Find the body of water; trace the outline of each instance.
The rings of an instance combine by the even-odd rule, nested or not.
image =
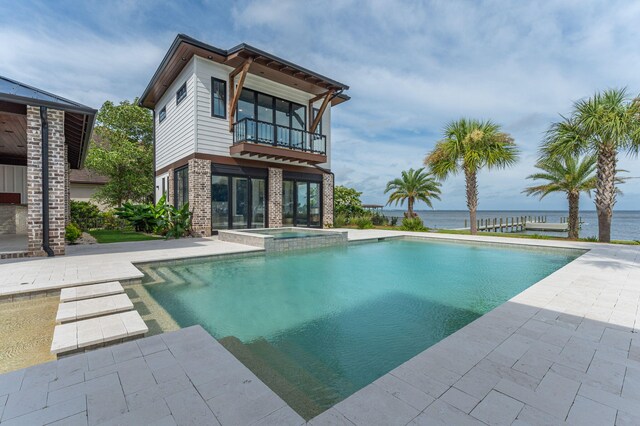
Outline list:
[[[468,227],[469,215],[468,211],[452,210],[421,210],[417,212],[427,227],[441,229],[452,229],[464,227],[466,219]],[[613,216],[612,227],[612,239],[621,240],[640,240],[640,211],[616,211]],[[548,223],[559,223],[561,217],[567,217],[568,213],[564,211],[550,211],[516,210],[511,211],[501,210],[484,210],[477,212],[477,219],[507,218],[526,216],[546,216]],[[583,221],[579,236],[586,238],[598,235],[598,226],[597,215],[595,211],[582,211],[580,215]],[[384,215],[403,217],[404,210],[385,210]],[[536,234],[544,234],[565,236],[565,233],[551,232],[538,232]]]

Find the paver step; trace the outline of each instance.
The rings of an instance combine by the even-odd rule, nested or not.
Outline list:
[[[82,300],[60,303],[56,317],[56,322],[61,323],[100,316],[118,312],[128,311],[133,309],[133,304],[127,295],[123,293],[114,295]]]
[[[51,349],[51,353],[55,354],[59,354],[76,350],[99,344],[106,344],[110,342],[116,343],[126,338],[132,338],[137,336],[141,336],[148,332],[148,328],[137,311],[129,311],[115,314],[58,325],[55,327]]]
[[[103,283],[66,288],[61,289],[60,298],[60,302],[67,302],[87,299],[112,295],[117,294],[124,293],[124,290],[119,281],[112,281]]]

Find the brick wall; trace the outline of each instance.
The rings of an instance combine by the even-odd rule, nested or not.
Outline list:
[[[167,193],[166,200],[168,204],[173,205],[174,205],[174,169],[169,169],[167,175]]]
[[[189,207],[192,212],[192,227],[195,232],[202,236],[211,236],[211,162],[207,160],[197,159],[190,159],[188,165],[189,195]]]
[[[267,227],[271,228],[282,227],[282,211],[283,173],[281,168],[268,168],[268,223]]]
[[[334,176],[326,172],[323,176],[323,216],[322,221],[323,227],[333,226],[334,218]]]
[[[47,114],[49,131],[49,244],[55,255],[61,255],[65,253],[65,220],[66,202],[65,198],[66,188],[65,182],[67,178],[66,167],[67,162],[64,135],[64,111],[49,109]],[[30,256],[41,256],[47,254],[42,250],[43,238],[42,201],[42,148],[40,108],[27,106],[27,216],[28,252]]]

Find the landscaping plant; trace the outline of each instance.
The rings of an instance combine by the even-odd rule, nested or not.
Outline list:
[[[75,243],[82,234],[82,232],[80,228],[73,223],[70,223],[66,226],[65,231],[65,239],[71,244],[75,244]]]
[[[70,200],[70,217],[72,222],[83,231],[95,228],[100,228],[102,225],[102,216],[100,210],[96,205],[86,201],[82,201]]]
[[[402,223],[401,229],[407,231],[424,231],[429,230],[425,227],[421,218],[416,216],[412,218],[403,218]]]
[[[477,234],[477,226],[476,213],[478,205],[478,194],[477,173],[483,168],[503,168],[515,164],[518,158],[518,151],[512,138],[509,134],[502,132],[500,126],[490,121],[483,121],[465,118],[447,124],[444,131],[444,139],[438,142],[433,150],[427,156],[424,161],[434,175],[443,180],[449,176],[460,172],[464,172],[466,183],[466,196],[472,235]]]
[[[351,223],[357,226],[358,229],[370,229],[374,227],[371,216],[372,215],[362,214],[351,219]]]

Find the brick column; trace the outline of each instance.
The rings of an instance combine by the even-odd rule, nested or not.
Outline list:
[[[65,184],[65,226],[69,224],[71,220],[70,209],[70,165],[68,161],[67,162],[68,156],[68,146],[65,142],[64,147],[65,169],[64,186]]]
[[[333,226],[334,220],[334,177],[332,174],[326,173],[323,176],[323,186],[322,184],[323,192],[323,216],[322,221],[323,227]]]
[[[211,162],[207,160],[197,159],[190,159],[188,166],[188,171],[189,189],[188,193],[189,201],[189,207],[192,212],[192,227],[195,232],[202,236],[211,236]]]
[[[281,168],[268,168],[268,221],[267,228],[273,228],[282,227],[282,211],[283,173]]]
[[[49,151],[49,180],[49,244],[55,255],[63,255],[65,251],[65,180],[67,179],[66,166],[67,161],[66,154],[64,132],[64,111],[49,109],[47,114],[49,131],[48,139]],[[27,111],[27,223],[28,247],[29,256],[41,256],[46,254],[42,248],[43,244],[42,179],[42,146],[40,108],[28,106]]]
[[[166,200],[167,204],[174,205],[174,169],[169,169],[167,175],[167,193]]]

